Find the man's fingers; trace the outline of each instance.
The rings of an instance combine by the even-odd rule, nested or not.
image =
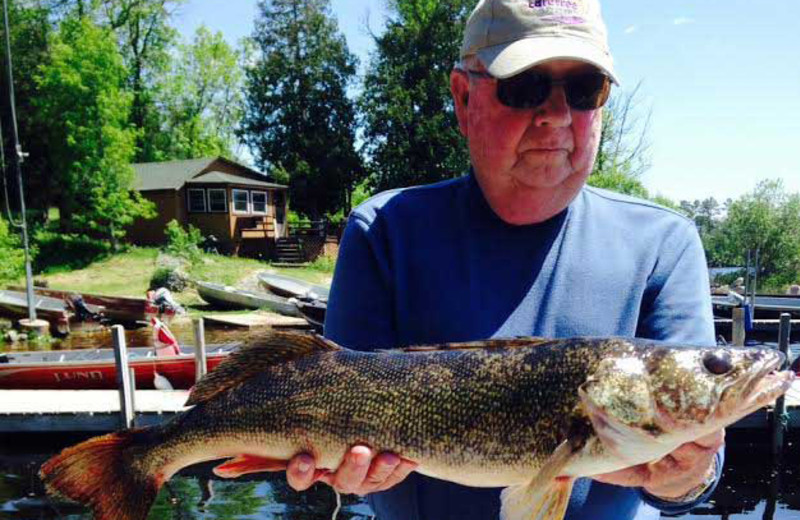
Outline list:
[[[393,474],[396,468],[400,465],[401,461],[400,457],[395,454],[388,452],[384,452],[376,456],[373,460],[369,469],[365,480],[357,491],[358,494],[366,494],[372,492],[385,482],[388,477]]]
[[[378,486],[370,492],[375,492],[384,491],[396,485],[401,482],[412,472],[417,468],[418,464],[404,459],[400,463],[382,484]]]
[[[315,480],[315,461],[313,457],[307,454],[299,454],[292,458],[288,465],[286,474],[288,484],[297,491],[304,491],[314,484]]]
[[[332,483],[333,487],[342,493],[348,494],[355,493],[359,490],[367,475],[373,455],[372,450],[365,446],[354,446],[347,454],[344,460],[337,470],[333,478]]]
[[[705,436],[701,437],[694,441],[694,443],[706,448],[715,452],[719,450],[724,443],[725,439],[725,431],[726,430],[722,429]]]

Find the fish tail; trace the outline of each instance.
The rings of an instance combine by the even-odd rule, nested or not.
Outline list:
[[[145,520],[163,482],[158,470],[153,471],[143,470],[139,464],[133,464],[139,457],[138,447],[146,449],[152,435],[151,428],[128,430],[93,438],[65,450],[50,459],[41,467],[39,475],[50,493],[55,493],[86,505],[93,511],[93,520]]]

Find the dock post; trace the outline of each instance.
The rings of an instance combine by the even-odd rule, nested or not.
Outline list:
[[[198,318],[194,320],[195,357],[195,381],[199,381],[207,372],[207,364],[205,340],[204,326],[204,322],[203,318]]]
[[[777,399],[773,410],[772,433],[772,451],[773,457],[778,457],[783,449],[784,441],[784,434],[788,426],[785,403],[785,398],[782,396]],[[781,369],[785,370],[788,364],[789,344],[791,329],[791,314],[787,313],[782,313],[780,317],[779,342],[779,349],[787,357]]]
[[[742,307],[735,307],[732,311],[732,346],[744,346],[745,340],[745,309]]]
[[[122,428],[129,428],[133,427],[134,417],[132,387],[130,375],[124,328],[120,325],[114,325],[112,328],[112,335],[114,348],[117,378],[117,382],[120,395],[120,423]]]

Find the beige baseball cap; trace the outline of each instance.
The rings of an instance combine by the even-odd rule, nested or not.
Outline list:
[[[467,21],[461,53],[462,58],[471,55],[477,55],[492,75],[498,78],[507,78],[540,63],[554,59],[573,59],[590,63],[605,71],[618,84],[607,39],[607,30],[602,19],[599,0],[480,0]]]

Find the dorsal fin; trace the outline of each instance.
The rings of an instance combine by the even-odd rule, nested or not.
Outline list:
[[[406,352],[422,352],[452,350],[487,349],[529,347],[537,346],[555,341],[551,338],[531,337],[515,337],[517,338],[497,339],[492,339],[476,341],[452,343],[448,343],[436,345],[421,345],[406,347],[399,350]]]
[[[213,370],[199,381],[193,388],[186,405],[194,405],[208,400],[220,393],[235,387],[257,374],[270,367],[319,352],[342,350],[339,345],[318,335],[274,331],[236,350]]]

